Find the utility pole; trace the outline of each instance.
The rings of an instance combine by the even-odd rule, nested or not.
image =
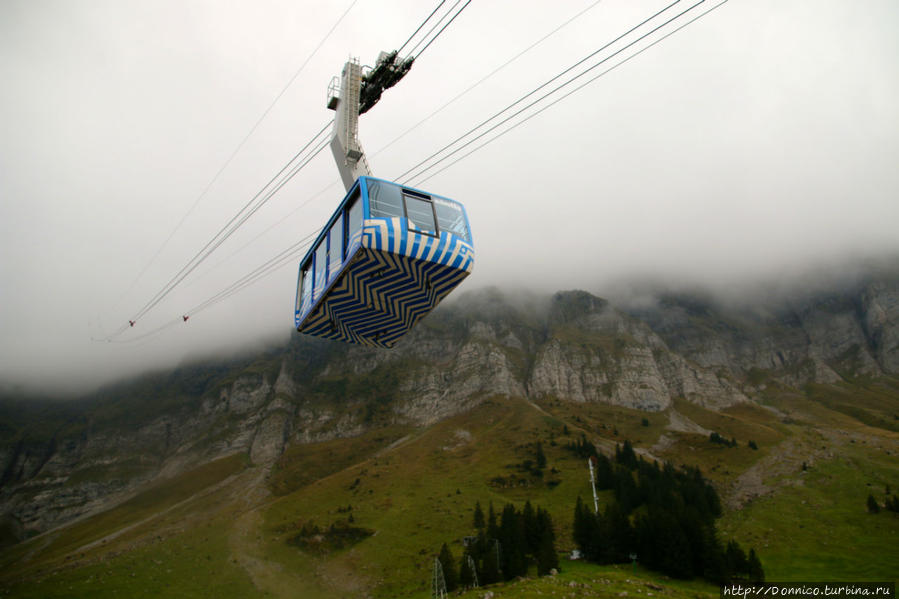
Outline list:
[[[466,554],[467,562],[473,576],[473,587],[477,588],[479,585],[477,575],[477,570],[475,562],[470,554]]]
[[[435,557],[433,570],[432,599],[447,599],[447,593],[444,575],[442,565],[439,559]]]

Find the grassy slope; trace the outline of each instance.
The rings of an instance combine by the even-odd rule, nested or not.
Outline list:
[[[442,542],[448,542],[457,560],[462,552],[461,537],[470,533],[474,501],[500,509],[507,501],[522,505],[526,500],[549,509],[555,521],[560,550],[571,549],[570,528],[575,497],[591,495],[585,465],[563,447],[583,433],[607,448],[628,437],[660,458],[700,465],[725,492],[737,475],[757,468],[768,492],[721,519],[722,536],[756,548],[770,579],[801,580],[888,578],[897,572],[899,516],[891,513],[867,514],[863,504],[870,491],[882,501],[886,483],[899,493],[899,435],[887,429],[871,427],[815,398],[816,389],[807,395],[771,392],[768,409],[742,405],[718,414],[678,401],[677,411],[702,426],[738,440],[737,449],[713,445],[703,435],[665,432],[666,414],[648,414],[616,407],[549,401],[537,406],[519,400],[493,399],[471,411],[423,430],[385,429],[352,440],[292,447],[264,485],[259,469],[248,469],[237,456],[168,482],[111,511],[0,553],[0,589],[22,597],[94,596],[355,597],[367,590],[377,597],[428,597],[432,562]],[[700,582],[660,581],[662,592],[645,585],[659,578],[652,573],[563,562],[563,572],[557,578],[522,581],[495,588],[496,597],[531,597],[563,590],[585,596],[656,593],[668,596],[709,596],[718,590]],[[308,522],[325,528],[348,519],[350,513],[356,525],[376,532],[350,548],[318,555],[306,554],[287,542]],[[534,455],[533,443],[539,440],[549,461],[542,481],[517,466]],[[758,452],[747,447],[750,438],[759,444]],[[549,478],[560,481],[556,487],[544,483]],[[801,461],[811,464],[803,474]]]

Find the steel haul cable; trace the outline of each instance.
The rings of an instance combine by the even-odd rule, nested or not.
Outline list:
[[[638,29],[677,5],[684,0],[676,0],[639,23],[624,33],[607,43],[518,99],[490,117],[469,130],[398,176],[396,180],[402,179],[406,182],[421,175],[426,169],[414,175],[409,175],[414,171],[429,161],[486,125],[539,91],[592,58]]]
[[[534,117],[592,83],[601,77],[618,68],[649,49],[701,18],[725,4],[729,0],[722,1],[673,30],[627,57],[618,63],[605,70],[543,107],[473,149],[427,177],[418,181],[418,185],[423,183],[489,144]]]
[[[246,143],[255,132],[287,90],[293,83],[359,0],[352,0],[351,3],[317,45],[269,105],[201,192],[190,207],[151,258],[115,303],[116,307],[134,287],[156,260],[198,205],[228,167]]]

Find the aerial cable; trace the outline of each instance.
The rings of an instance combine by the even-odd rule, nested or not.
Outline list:
[[[214,243],[198,260],[191,264],[186,265],[166,289],[162,292],[143,310],[142,315],[157,304],[194,270],[216,249],[257,211],[276,193],[300,171],[309,161],[329,145],[326,138],[310,156],[291,170],[260,202],[238,220],[225,235],[218,239],[213,239]]]
[[[204,247],[194,255],[180,271],[174,276],[130,319],[130,323],[135,322],[160,302],[166,296],[187,276],[196,268],[218,247],[227,239],[278,191],[310,161],[328,145],[328,138],[324,137],[310,154],[295,164],[300,158],[325,132],[331,126],[332,121],[326,124],[301,150],[288,161],[276,175],[269,180],[237,214],[208,241]],[[271,186],[289,169],[288,173],[273,187]],[[129,328],[123,325],[125,329]]]
[[[447,0],[441,0],[439,3],[430,14],[417,28],[397,51],[397,56],[399,56],[404,48],[408,45],[411,40],[434,15]]]
[[[296,71],[244,137],[198,196],[190,207],[151,258],[134,279],[126,290],[114,304],[115,307],[129,294],[134,287],[156,260],[198,205],[218,180],[283,95],[293,83],[355,5],[358,0],[353,0],[348,7]]]
[[[537,46],[603,1],[604,0],[596,0],[592,4],[579,12],[560,25],[489,73],[444,104],[424,118],[379,149],[373,152],[372,156],[377,155],[393,145],[401,139],[441,112],[474,89],[492,77],[497,73]]]
[[[675,1],[633,27],[537,87],[457,138],[404,172],[395,179],[407,182],[420,176],[444,160],[472,143],[475,140],[470,141],[414,175],[409,175],[415,170],[508,111],[551,83],[573,70],[617,42],[681,2],[682,0]],[[533,105],[539,102],[606,61],[606,58],[555,88],[540,98],[475,138],[481,137]],[[701,1],[649,32],[651,33],[668,24],[705,1]],[[650,34],[644,34],[638,41]],[[622,52],[618,50],[612,56]]]
[[[380,149],[376,151],[374,155],[381,153],[400,139],[490,78],[504,68],[598,5],[603,0],[597,0],[566,20],[555,28],[479,80],[412,127]],[[205,272],[200,277],[201,279],[244,250],[273,229],[284,222],[293,215],[331,188],[336,186],[339,181],[335,179],[331,184],[312,196],[293,210],[267,228]],[[409,38],[410,40],[415,35],[447,0],[442,0],[430,15]],[[122,330],[128,329],[127,324]],[[402,48],[396,52],[401,52]]]
[[[611,41],[537,87],[471,129],[404,172],[394,179],[398,181],[460,141],[486,125],[529,97],[609,47],[615,43],[654,19],[683,0],[675,0],[675,1],[654,14]],[[406,182],[422,173],[418,173],[405,179]]]
[[[169,292],[198,266],[215,249],[222,243],[259,208],[272,197],[273,192],[267,193],[261,200],[256,202],[270,186],[320,137],[331,124],[330,121],[271,179],[252,198],[217,234],[198,252],[188,262],[130,321],[135,322],[163,299]],[[295,167],[288,176],[291,177],[323,148],[319,147],[313,154],[300,163],[299,168]],[[323,145],[327,145],[326,138]],[[255,203],[254,207],[250,208]]]
[[[305,201],[298,205],[288,213],[265,229],[206,271],[195,278],[195,281],[200,280],[240,253],[287,220],[302,209],[331,189],[335,187],[341,182],[340,179],[334,179],[330,184],[308,197]],[[316,229],[315,233],[320,232],[320,229]]]
[[[281,219],[266,229],[251,240],[246,244],[231,254],[221,262],[208,271],[206,273],[210,272],[232,257],[236,254],[242,251],[265,234],[283,222],[295,213],[307,205],[313,200],[329,189],[337,184],[340,180],[335,180],[334,182],[324,189],[310,197],[307,201],[300,205]],[[434,8],[430,14],[418,27],[401,47],[396,52],[397,56],[405,47],[437,12],[446,1],[447,0],[441,0],[441,2]],[[456,13],[438,32],[428,43],[429,46],[448,26],[458,15],[469,4],[471,0],[468,0],[464,6],[456,12]],[[443,21],[462,0],[458,0],[450,9],[432,28],[428,33],[428,35]],[[600,2],[602,0],[596,0],[593,5],[592,5],[577,15],[575,16],[579,16]],[[573,18],[566,22],[563,26],[572,20]],[[422,39],[416,46],[421,43]],[[423,38],[423,39],[427,38],[427,35]]]
[[[616,69],[701,18],[725,4],[729,0],[722,1],[657,39],[616,64],[603,71],[530,115],[476,147],[427,177],[417,182],[417,185],[429,180],[450,167],[524,123],[573,94],[594,82],[601,77]]]
[[[297,254],[305,250],[319,233],[317,229],[265,262],[227,287],[186,312],[185,315],[193,315],[227,298],[288,263],[292,263],[296,258]]]
[[[456,0],[455,2],[431,27],[415,44],[409,51],[409,56],[415,56],[418,48],[433,32],[454,9],[460,4],[462,0]]]
[[[125,339],[119,339],[112,335],[102,338],[96,338],[92,337],[91,340],[95,342],[130,344],[136,343],[142,341],[146,341],[161,334],[166,330],[182,322],[182,318],[179,317],[156,328]]]
[[[467,0],[465,3],[449,20],[427,43],[423,48],[416,53],[414,53],[414,48],[411,52],[417,60],[424,52],[462,12],[471,2],[473,0]],[[462,0],[457,0],[457,1],[450,10],[443,18],[445,18]],[[432,31],[441,22],[439,21],[431,30]],[[430,30],[428,34],[430,36]]]
[[[227,298],[291,262],[295,255],[311,244],[310,239],[319,232],[317,231],[308,235],[298,242],[291,246],[215,295],[196,306],[181,318],[186,322],[189,314],[195,314]],[[533,113],[442,168],[439,173],[537,115],[627,62],[716,9],[729,0],[723,0],[711,8],[662,36],[623,60],[602,72]],[[641,41],[660,30],[706,1],[701,0],[682,12],[654,28],[589,68],[562,84],[488,130],[480,134],[472,140],[414,176],[420,176],[438,164],[522,113],[545,99]],[[603,49],[659,15],[682,0],[678,0],[607,45]],[[177,323],[177,319],[145,335],[155,334]],[[487,121],[492,120],[531,94],[520,99]],[[327,144],[321,144],[308,159],[318,154]],[[290,178],[284,178],[272,194],[282,187]],[[482,126],[482,124],[455,141],[457,142]],[[550,82],[574,68],[573,66],[550,80]],[[298,167],[289,177],[293,176],[304,164]],[[426,161],[443,151],[443,149],[429,157]],[[318,196],[314,196],[305,202],[308,203]],[[438,173],[433,173],[425,180],[429,179]],[[538,90],[547,85],[546,83],[536,89]],[[595,56],[598,51],[590,55]]]

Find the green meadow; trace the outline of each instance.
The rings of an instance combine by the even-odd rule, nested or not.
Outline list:
[[[699,466],[718,488],[726,510],[718,525],[721,538],[757,551],[769,581],[894,580],[899,569],[899,513],[869,514],[864,504],[870,493],[882,504],[888,490],[899,493],[899,432],[877,425],[887,414],[875,398],[896,390],[862,390],[859,415],[846,408],[847,387],[828,391],[816,387],[801,393],[770,390],[762,405],[746,404],[715,412],[678,399],[672,407],[682,419],[737,442],[735,448],[713,443],[704,433],[669,429],[670,413],[646,413],[612,406],[547,400],[539,403],[493,396],[471,410],[425,428],[385,426],[350,439],[292,445],[269,470],[238,454],[155,484],[113,508],[0,551],[0,593],[13,597],[430,597],[433,560],[445,541],[458,561],[463,551],[463,538],[474,533],[472,519],[475,502],[500,512],[505,504],[542,506],[553,516],[561,569],[556,576],[527,578],[490,586],[495,597],[713,597],[719,589],[701,580],[674,581],[632,564],[601,566],[568,560],[576,498],[592,499],[586,462],[566,447],[584,436],[606,452],[628,438],[646,458]],[[548,461],[543,469],[534,469],[538,442]],[[482,597],[482,589],[463,592],[462,597]],[[600,494],[601,505],[610,501],[610,491]]]

